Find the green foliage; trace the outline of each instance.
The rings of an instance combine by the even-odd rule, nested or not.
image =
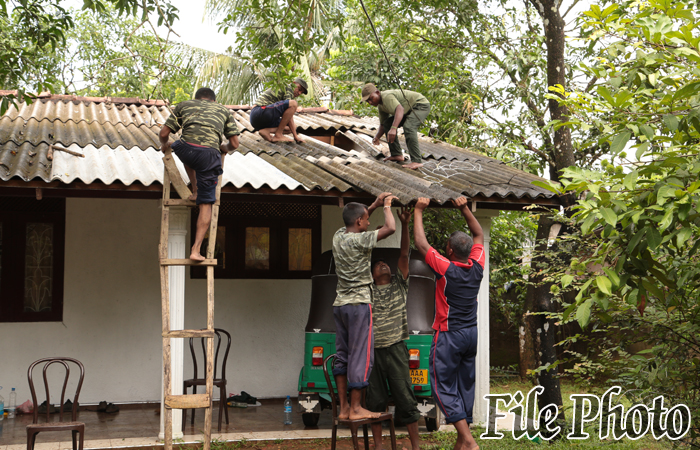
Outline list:
[[[544,82],[545,50],[534,10],[502,2],[487,6],[469,2],[450,2],[438,1],[387,3],[370,0],[365,2],[396,76],[392,72],[374,37],[372,30],[358,2],[352,1],[347,4],[348,22],[353,21],[354,31],[346,34],[342,49],[332,53],[326,73],[329,77],[334,107],[352,109],[361,114],[377,115],[374,109],[360,103],[359,89],[365,82],[374,82],[380,89],[395,89],[399,87],[423,93],[431,103],[431,113],[421,132],[456,145],[477,148],[514,166],[533,173],[542,173],[547,161],[524,150],[530,148],[526,141],[533,139],[537,147],[541,134],[543,112],[546,108]],[[505,77],[505,82],[495,81]]]
[[[490,280],[489,285],[490,293],[489,297],[492,311],[500,313],[494,318],[502,318],[511,327],[517,330],[521,318],[524,312],[523,307],[526,290],[525,275],[530,271],[527,262],[527,252],[531,250],[534,244],[537,227],[537,217],[528,213],[509,211],[501,213],[492,220],[489,249]]]
[[[117,16],[113,8],[107,4],[103,12],[84,11],[75,13],[75,28],[68,33],[66,50],[57,55],[56,65],[62,68],[61,91],[89,96],[138,97],[167,99],[174,103],[190,98],[194,92],[195,64],[202,59],[179,51],[178,47],[165,42],[143,28],[142,22],[131,16]]]
[[[72,17],[60,6],[57,0],[42,1],[38,0],[19,0],[8,3],[3,0],[0,3],[0,62],[0,89],[19,89],[19,97],[30,103],[33,96],[25,94],[25,90],[37,92],[52,88],[58,81],[51,55],[65,43],[65,34],[73,25]],[[0,104],[0,114],[4,114],[10,102],[14,102],[14,96],[5,96]]]
[[[69,32],[74,28],[74,20],[70,12],[61,7],[59,0],[0,0],[0,26],[4,32],[0,36],[0,87],[4,89],[17,89],[19,98],[30,103],[34,97],[24,91],[40,92],[46,90],[54,91],[62,85],[56,66],[55,56],[64,50]],[[166,1],[150,0],[85,0],[82,8],[104,14],[111,4],[119,14],[136,15],[140,10],[142,22],[146,22],[151,14],[156,16],[158,25],[170,26],[177,18],[177,10]],[[15,95],[3,96],[0,105],[0,115],[6,111],[10,103],[15,103],[16,99]]]
[[[562,282],[579,291],[575,303],[569,305],[563,317],[600,331],[589,337],[601,352],[616,356],[616,361],[595,366],[587,359],[584,368],[592,373],[597,371],[613,377],[640,397],[663,394],[670,401],[687,404],[693,412],[700,410],[700,277],[700,212],[700,80],[700,63],[697,6],[693,1],[652,0],[648,3],[634,2],[594,5],[582,18],[583,37],[599,52],[594,64],[582,65],[582,70],[599,81],[596,88],[588,92],[571,92],[566,101],[572,112],[573,129],[594,129],[595,142],[583,136],[581,146],[596,145],[610,150],[610,160],[602,160],[600,170],[567,169],[563,188],[579,197],[573,216],[581,231],[579,247],[581,260],[573,260]],[[697,447],[700,420],[696,417],[686,442]],[[648,348],[644,356],[632,352],[641,344]]]
[[[222,17],[219,23],[219,29],[225,33],[235,28],[238,46],[235,53],[229,55],[247,63],[251,71],[257,74],[262,83],[254,87],[260,92],[263,88],[284,89],[297,75],[309,80],[316,78],[317,62],[325,58],[324,54],[338,35],[339,27],[343,20],[342,3],[336,0],[305,2],[286,0],[281,2],[266,0],[211,0],[206,5],[211,16]],[[312,83],[309,87],[309,98],[315,98],[315,87]],[[315,50],[322,49],[320,54]]]

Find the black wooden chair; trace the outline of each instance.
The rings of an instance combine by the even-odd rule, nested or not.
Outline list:
[[[77,422],[78,404],[79,397],[84,377],[84,367],[78,360],[66,357],[57,357],[55,358],[46,358],[36,361],[29,366],[28,373],[28,380],[33,403],[33,423],[26,426],[27,436],[27,450],[33,450],[37,433],[45,431],[72,431],[73,450],[83,450],[85,423]],[[49,388],[49,382],[47,378],[47,369],[54,364],[61,364],[65,369],[64,381],[62,388],[59,412],[59,422],[50,422],[51,399]],[[63,422],[64,404],[66,389],[70,375],[70,363],[74,363],[79,369],[79,378],[72,404],[71,422]],[[46,422],[39,423],[39,405],[33,380],[33,371],[36,365],[44,363],[42,371],[46,396]]]
[[[218,431],[221,431],[222,423],[222,417],[225,411],[226,424],[229,425],[229,419],[227,399],[226,365],[231,345],[231,336],[227,331],[215,327],[216,343],[214,355],[214,387],[218,387],[220,391],[219,413],[218,424]],[[189,342],[193,363],[193,367],[194,371],[193,378],[184,380],[183,387],[183,393],[186,394],[188,387],[192,387],[194,395],[197,393],[197,386],[206,386],[206,378],[198,378],[198,369],[197,358],[194,346],[194,338],[190,338]],[[219,359],[219,354],[222,344],[222,334],[226,336],[227,340],[220,371],[221,376],[217,377],[217,370]],[[203,361],[202,367],[203,369],[202,377],[206,377],[206,338],[198,338],[201,342]],[[182,426],[184,432],[187,416],[187,409],[183,410]],[[195,409],[192,409],[191,425],[194,425],[195,417]]]
[[[333,368],[336,358],[336,354],[330,354],[324,361],[323,366],[324,374],[332,401],[332,410],[333,420],[331,450],[336,450],[337,429],[339,424],[347,425],[350,428],[354,449],[359,450],[359,442],[357,434],[359,426],[363,426],[363,431],[365,450],[369,450],[368,429],[367,425],[378,422],[389,421],[390,427],[391,449],[397,450],[395,432],[393,418],[392,414],[388,412],[381,414],[378,418],[370,419],[351,420],[338,418],[338,402],[336,398],[335,388],[332,383],[328,368],[329,362]]]

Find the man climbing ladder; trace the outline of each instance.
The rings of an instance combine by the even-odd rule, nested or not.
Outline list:
[[[191,251],[190,259],[197,261],[205,261],[199,252],[211,218],[211,206],[214,202],[214,193],[216,189],[218,177],[223,173],[223,159],[225,154],[238,148],[238,137],[240,133],[230,110],[217,103],[214,91],[208,88],[200,88],[195,95],[195,99],[182,102],[176,106],[160,132],[161,150],[165,153],[170,151],[169,137],[171,133],[182,129],[181,139],[172,144],[172,150],[184,164],[191,182],[193,194],[189,196],[188,200],[196,200],[196,204],[200,206],[194,245]],[[228,140],[227,144],[221,145],[222,135]]]
[[[210,450],[211,442],[214,348],[214,267],[216,263],[214,256],[220,199],[223,155],[219,156],[219,151],[228,152],[238,147],[238,129],[230,111],[221,105],[215,104],[215,94],[211,89],[203,88],[197,91],[195,100],[179,103],[160,132],[161,149],[164,154],[163,196],[160,243],[159,248],[161,284],[163,356],[164,420],[165,450],[172,450],[172,409],[205,408],[203,450]],[[170,330],[169,266],[177,265],[207,265],[207,328],[199,330]],[[170,344],[171,338],[186,338],[191,337],[207,338],[206,377],[206,394],[172,395],[171,353]],[[196,206],[200,208],[195,240],[189,259],[168,259],[169,206]],[[173,159],[169,142],[170,133],[182,129],[181,139],[175,142],[172,147],[178,157],[184,162],[195,194],[191,193],[182,179]],[[200,255],[200,248],[208,228],[209,234],[206,258]],[[171,182],[182,199],[170,199]],[[220,145],[223,136],[229,140],[226,144]]]

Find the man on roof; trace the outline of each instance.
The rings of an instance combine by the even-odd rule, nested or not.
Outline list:
[[[267,90],[256,100],[254,108],[250,111],[250,123],[259,134],[266,140],[270,142],[292,142],[289,137],[284,136],[285,127],[289,127],[295,142],[302,143],[303,139],[297,135],[296,128],[293,118],[295,112],[302,112],[303,110],[294,99],[302,94],[306,95],[308,91],[308,84],[301,78],[296,78],[293,83],[284,90],[279,91]]]
[[[389,144],[391,156],[384,160],[404,162],[403,152],[397,138],[397,131],[399,127],[403,127],[404,134],[409,152],[411,162],[403,167],[415,170],[423,166],[417,133],[419,128],[430,112],[430,103],[423,95],[417,92],[406,90],[386,90],[380,92],[374,84],[368,83],[362,88],[362,101],[366,101],[373,106],[377,106],[380,121],[380,125],[373,140],[373,145],[379,145],[379,140],[384,133]]]
[[[234,151],[239,145],[238,137],[240,133],[231,111],[221,104],[216,103],[216,95],[212,89],[204,87],[196,92],[195,99],[181,102],[173,110],[159,134],[162,151],[167,154],[171,149],[184,164],[192,186],[192,195],[188,200],[195,200],[199,210],[194,244],[191,249],[190,260],[202,261],[206,260],[200,253],[201,245],[210,225],[212,213],[212,205],[216,200],[216,189],[219,175],[223,173],[223,159],[225,154]],[[178,131],[182,129],[181,137],[171,145],[169,141],[170,134]],[[229,141],[222,145],[222,135]]]

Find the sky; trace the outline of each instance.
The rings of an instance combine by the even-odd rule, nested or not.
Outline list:
[[[188,45],[219,53],[223,53],[227,48],[235,43],[235,31],[229,30],[228,34],[219,33],[217,25],[207,18],[204,18],[204,9],[205,1],[201,0],[170,0],[170,3],[179,10],[179,20],[174,23],[173,30],[180,35],[180,38],[175,37],[172,39],[180,41]],[[62,5],[65,7],[71,7],[77,9],[81,9],[83,4],[83,0],[63,0]],[[163,30],[162,35],[166,35],[162,26]]]
[[[218,33],[218,26],[209,19],[204,17],[204,8],[205,2],[202,0],[170,0],[170,3],[180,11],[179,16],[179,20],[175,23],[173,28],[181,37],[181,42],[188,45],[212,51],[222,53],[231,45],[235,44],[235,31],[229,30],[229,34]]]

